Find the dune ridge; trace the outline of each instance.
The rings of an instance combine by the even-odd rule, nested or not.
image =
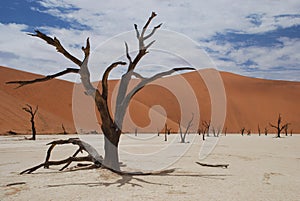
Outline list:
[[[290,128],[295,133],[300,133],[300,108],[299,104],[300,96],[300,82],[282,81],[266,80],[246,77],[226,72],[220,72],[221,76],[223,80],[227,99],[227,110],[225,123],[223,131],[227,127],[227,133],[237,133],[243,127],[255,134],[258,132],[258,124],[263,133],[266,126],[271,134],[276,131],[268,126],[269,122],[276,123],[279,112],[282,116],[283,120],[291,123]],[[59,133],[63,132],[62,123],[66,129],[68,133],[76,133],[72,111],[72,99],[74,84],[70,82],[56,79],[47,82],[30,85],[15,90],[15,85],[8,85],[4,82],[15,80],[27,80],[36,78],[42,76],[26,72],[20,71],[5,67],[0,67],[0,133],[3,134],[12,131],[19,133],[30,133],[30,128],[29,115],[22,110],[26,103],[34,106],[39,105],[39,111],[36,118],[37,133]],[[142,127],[147,127],[151,121],[149,117],[149,108],[158,105],[163,107],[167,115],[167,123],[174,133],[178,130],[178,119],[180,119],[180,106],[178,101],[172,92],[158,85],[151,84],[136,94],[129,107],[129,114],[137,126]],[[195,72],[192,72],[181,75],[191,86],[195,94],[200,110],[200,121],[210,119],[211,111],[210,95],[199,73]],[[98,122],[93,122],[91,125],[84,128],[83,132],[95,131],[100,132],[100,127]],[[171,82],[180,88],[180,82],[178,82],[178,75],[175,75],[161,79],[165,82]],[[114,93],[114,88],[117,84],[118,80],[109,80],[109,94],[110,99]],[[156,128],[152,127],[140,131],[145,132],[157,132]],[[132,132],[134,128],[126,128],[126,132]],[[160,114],[158,113],[153,115],[158,118]]]

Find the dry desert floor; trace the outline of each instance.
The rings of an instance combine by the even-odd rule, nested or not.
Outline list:
[[[143,170],[142,171],[176,168],[174,172],[166,175],[144,176],[121,176],[104,169],[97,169],[79,170],[69,169],[62,172],[58,171],[60,167],[52,167],[48,169],[40,169],[32,174],[18,175],[21,171],[43,162],[48,146],[45,145],[52,140],[79,137],[97,148],[102,155],[103,135],[46,135],[38,136],[36,141],[24,140],[24,136],[0,136],[0,200],[79,200],[223,200],[270,200],[274,201],[285,200],[300,200],[300,135],[289,136],[278,139],[274,135],[262,136],[253,135],[249,136],[232,135],[222,136],[216,140],[212,138],[216,146],[211,145],[209,139],[204,145],[200,136],[196,135],[187,136],[188,143],[179,143],[178,135],[169,135],[166,143],[163,135],[127,135],[121,137],[120,148],[120,160],[124,165],[123,169],[129,171]],[[58,146],[53,152],[53,159],[62,159],[71,155],[77,149],[70,145],[65,146]],[[229,168],[209,167],[200,166],[194,162],[200,161],[199,152],[206,146],[208,156],[200,162],[211,164],[229,164]]]

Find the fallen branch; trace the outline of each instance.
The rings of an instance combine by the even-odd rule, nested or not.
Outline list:
[[[204,163],[196,162],[198,165],[209,167],[217,167],[228,168],[229,164],[208,164]]]
[[[65,169],[73,162],[91,162],[91,164],[84,164],[83,166],[90,166],[89,168],[99,168],[101,167],[109,170],[117,174],[122,175],[142,176],[142,175],[146,176],[147,175],[167,175],[175,171],[175,169],[169,169],[160,171],[148,172],[133,172],[117,171],[104,165],[103,164],[103,157],[99,155],[97,151],[89,144],[83,141],[82,141],[78,138],[70,138],[66,140],[56,140],[49,143],[46,145],[52,145],[48,148],[46,157],[45,162],[42,163],[33,167],[27,169],[21,172],[20,174],[30,174],[42,167],[47,168],[49,168],[49,166],[61,165],[66,164],[58,171],[62,171]],[[78,146],[79,147],[75,153],[71,156],[67,158],[62,160],[54,161],[49,160],[51,155],[52,150],[53,150],[56,145],[63,145],[66,144],[73,144]],[[77,157],[77,153],[85,151],[88,155],[87,156]],[[81,164],[77,164],[77,167],[82,167],[82,166]]]

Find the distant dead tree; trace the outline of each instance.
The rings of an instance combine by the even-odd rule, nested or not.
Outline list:
[[[165,141],[167,141],[167,135],[170,135],[171,131],[171,128],[168,128],[167,124],[165,124]]]
[[[102,124],[101,126],[104,136],[104,147],[105,155],[102,165],[110,169],[114,169],[116,171],[120,171],[119,155],[118,150],[119,142],[123,127],[124,118],[130,102],[135,95],[148,84],[158,79],[172,74],[175,72],[186,70],[195,70],[194,68],[188,67],[178,67],[167,71],[161,72],[149,77],[144,77],[135,71],[141,60],[149,53],[149,48],[155,43],[155,39],[147,43],[146,41],[152,37],[161,26],[163,24],[159,24],[149,31],[149,26],[153,19],[158,15],[154,11],[140,30],[134,23],[135,34],[138,44],[138,51],[133,51],[134,57],[131,57],[128,44],[125,41],[125,55],[128,61],[129,62],[120,61],[114,62],[106,68],[102,76],[101,85],[101,89],[95,88],[92,83],[90,77],[90,72],[88,67],[90,55],[90,41],[87,37],[85,47],[81,48],[83,55],[83,59],[79,59],[67,51],[57,37],[50,37],[38,30],[29,35],[43,40],[52,46],[56,48],[57,52],[61,54],[74,63],[76,67],[67,68],[55,74],[44,77],[26,81],[20,80],[7,82],[7,84],[17,84],[21,87],[35,83],[48,81],[66,74],[74,73],[79,75],[86,94],[87,96],[91,97],[99,113]],[[120,84],[117,91],[115,108],[113,109],[109,107],[108,96],[108,79],[112,70],[119,66],[123,66],[127,65],[126,69],[120,80]],[[129,89],[129,84],[134,76],[139,80],[137,85],[131,89]],[[115,111],[114,115],[111,111]]]
[[[205,138],[205,131],[206,133],[205,129],[204,129],[201,127],[203,126],[199,127],[197,131],[199,136],[200,135],[202,134],[202,139],[204,142]]]
[[[180,126],[180,121],[178,121],[178,124],[180,133],[181,143],[185,143],[187,141],[185,141],[187,133],[188,133],[191,126],[192,126],[192,122],[194,118],[194,114],[192,112],[192,117],[190,121],[189,121],[187,125],[184,134],[182,131],[181,124]]]
[[[68,134],[63,124],[62,123],[63,134]]]
[[[259,124],[258,125],[258,131],[259,137],[261,134],[261,130]]]
[[[227,133],[227,127],[225,127],[224,134],[226,137]]]
[[[290,136],[292,136],[293,132],[292,128],[290,131]]]
[[[249,129],[248,128],[247,133],[248,136],[251,135],[251,130]]]
[[[277,136],[275,137],[279,138],[281,137],[280,135],[283,130],[287,127],[289,127],[287,126],[291,123],[286,123],[282,125],[281,126],[282,122],[282,118],[280,113],[277,120],[277,125],[272,125],[274,124],[269,123],[270,126],[276,129],[277,133]]]
[[[246,129],[244,128],[246,127],[242,127],[240,131],[242,136],[243,136]]]
[[[25,105],[27,106],[22,108],[25,112],[29,113],[31,117],[30,120],[31,124],[32,136],[30,139],[31,140],[36,140],[36,131],[34,119],[36,114],[38,110],[38,106],[35,106],[37,107],[33,110],[32,106],[28,104]]]
[[[209,136],[209,131],[211,123],[210,121],[202,121],[202,125],[204,126],[204,130],[207,132],[207,136]]]
[[[135,135],[136,137],[138,133],[138,129],[136,128],[135,128]]]
[[[265,126],[264,133],[266,137],[268,133],[268,128],[266,127]]]
[[[285,136],[288,136],[288,128],[289,124],[287,124],[284,128]]]

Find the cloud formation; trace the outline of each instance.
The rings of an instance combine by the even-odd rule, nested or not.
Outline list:
[[[142,26],[152,10],[158,13],[158,17],[154,21],[154,25],[163,22],[163,28],[183,34],[197,42],[198,46],[206,50],[220,70],[229,71],[249,76],[274,79],[300,80],[300,38],[299,34],[300,28],[300,2],[296,0],[278,1],[256,0],[250,1],[224,0],[198,1],[182,1],[160,0],[146,1],[136,0],[128,1],[114,0],[110,1],[87,0],[40,0],[27,2],[31,12],[47,15],[57,19],[57,24],[40,24],[36,27],[25,20],[21,23],[12,21],[0,22],[1,39],[0,48],[0,64],[20,68],[24,70],[45,74],[51,73],[68,66],[73,65],[58,54],[51,48],[36,39],[28,37],[25,33],[35,28],[39,28],[49,34],[57,36],[70,51],[81,59],[82,55],[80,48],[84,43],[86,38],[90,37],[94,48],[118,34],[133,30],[133,24],[136,23]],[[116,48],[124,50],[123,42],[116,44]],[[98,57],[100,66],[107,64]],[[135,42],[129,45],[134,48]],[[158,44],[164,41],[157,41]],[[0,9],[8,9],[4,7]]]

